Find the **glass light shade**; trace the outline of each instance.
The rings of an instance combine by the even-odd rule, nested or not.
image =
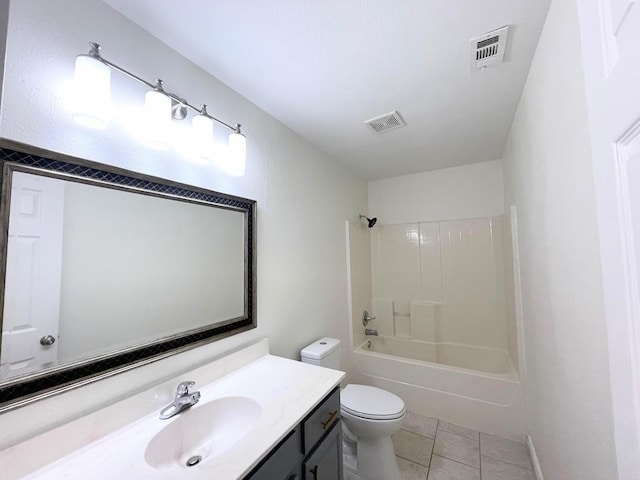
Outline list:
[[[200,114],[193,116],[192,123],[195,154],[202,159],[211,160],[213,155],[213,120],[205,115]]]
[[[164,150],[169,148],[169,138],[171,123],[171,99],[165,94],[155,90],[151,90],[145,93],[145,113],[144,118],[145,120],[144,131],[145,142],[151,147],[157,149]]]
[[[238,176],[242,176],[245,174],[246,160],[246,137],[240,133],[233,132],[229,135],[229,139],[227,157],[227,172],[231,175]]]
[[[75,68],[74,95],[75,99],[73,118],[79,124],[92,128],[101,129],[106,127],[110,114],[111,107],[110,98],[110,84],[111,68],[89,55],[79,55],[76,57]]]

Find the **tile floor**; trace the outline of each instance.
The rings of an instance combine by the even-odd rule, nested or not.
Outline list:
[[[403,480],[535,480],[526,446],[520,443],[415,414],[409,412],[402,429],[392,438]]]

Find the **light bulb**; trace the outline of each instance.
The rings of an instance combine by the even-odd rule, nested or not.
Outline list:
[[[238,176],[242,176],[245,174],[246,160],[246,137],[242,134],[238,132],[234,132],[229,135],[229,138],[226,167],[227,172],[231,175]]]
[[[77,55],[75,63],[74,98],[74,112],[72,116],[75,122],[91,128],[102,129],[106,127],[110,114],[111,107],[110,96],[110,83],[111,69],[106,65],[90,55]]]
[[[145,97],[145,116],[144,135],[146,144],[154,149],[164,150],[169,148],[169,138],[171,123],[171,99],[165,94],[158,90],[151,90],[146,92]]]
[[[193,117],[192,122],[194,145],[195,152],[198,157],[211,161],[213,154],[213,120],[209,117],[202,114],[198,114]]]

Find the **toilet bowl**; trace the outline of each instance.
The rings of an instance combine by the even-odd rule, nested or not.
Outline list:
[[[356,473],[367,480],[399,480],[400,477],[391,436],[400,430],[406,415],[404,403],[398,396],[378,388],[364,385],[350,384],[341,391],[341,413],[346,431],[350,433],[344,435],[345,441],[349,443],[355,439]]]
[[[401,427],[406,415],[405,405],[402,399],[396,395],[379,388],[363,385],[349,384],[341,392],[341,403],[340,407],[343,424],[343,439],[347,445],[345,449],[345,469],[353,470],[358,476],[366,480],[400,480],[400,475],[391,438]],[[301,352],[301,358],[303,362],[336,369],[340,369],[339,340],[325,337],[304,348]]]

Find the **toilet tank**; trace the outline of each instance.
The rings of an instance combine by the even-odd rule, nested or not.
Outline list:
[[[340,368],[340,340],[338,339],[328,337],[324,337],[307,346],[301,350],[301,361],[304,363],[308,363],[328,368],[339,370]]]

